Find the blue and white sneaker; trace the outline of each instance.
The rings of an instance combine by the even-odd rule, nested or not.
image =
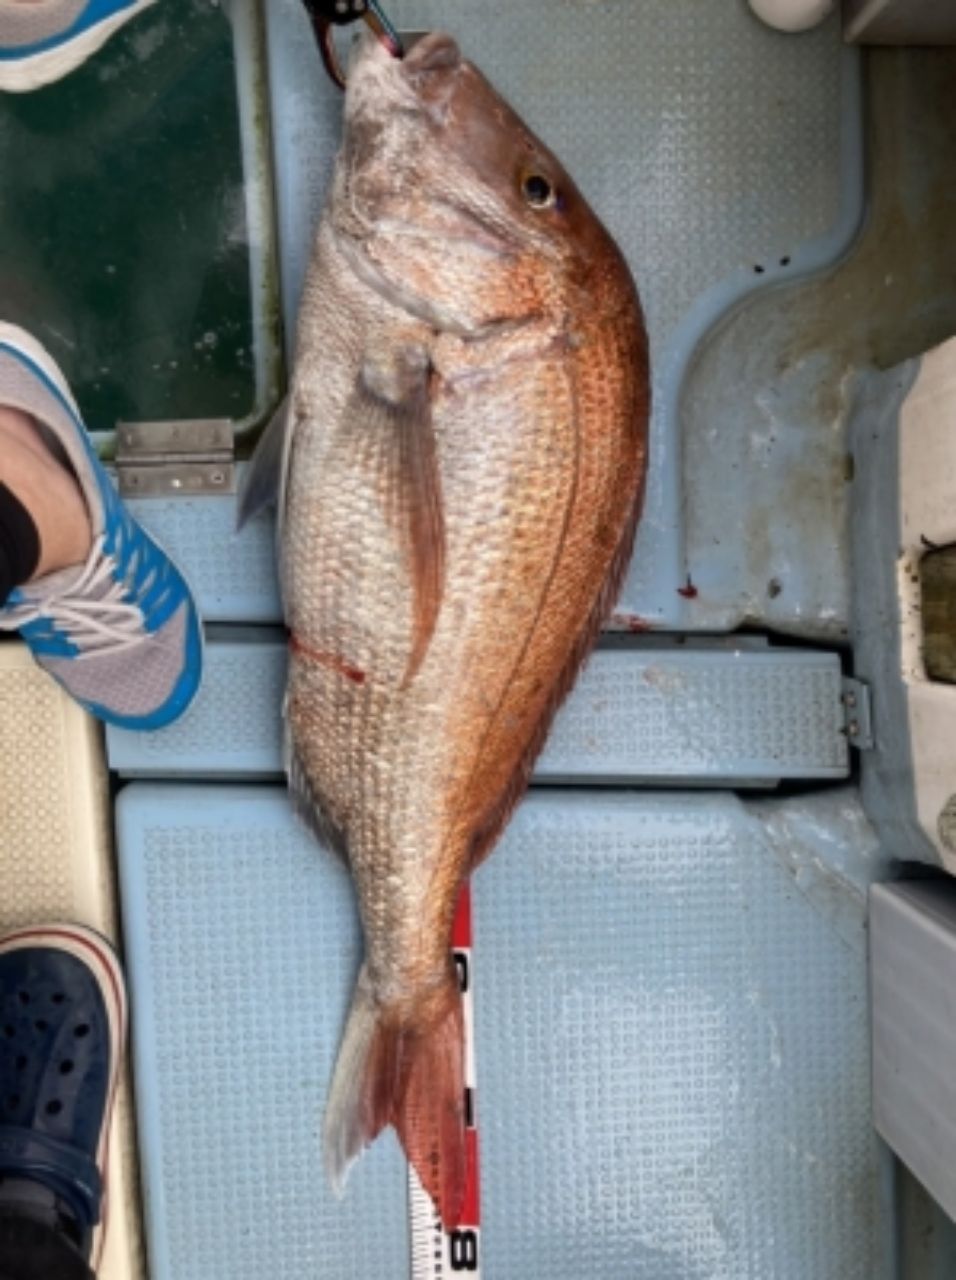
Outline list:
[[[0,611],[0,630],[18,630],[37,662],[95,717],[118,726],[136,730],[160,729],[180,717],[199,690],[202,666],[202,632],[195,603],[181,572],[132,517],[95,454],[68,386],[54,360],[34,338],[12,325],[0,324],[0,403],[29,413],[51,445],[72,467],[89,509],[93,540],[86,562],[16,587]]]
[[[113,33],[151,4],[155,0],[0,0],[0,91],[26,92],[56,81],[75,69],[100,48]]]

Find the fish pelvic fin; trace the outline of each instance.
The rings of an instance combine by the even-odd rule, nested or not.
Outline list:
[[[341,1196],[351,1165],[387,1125],[394,1125],[405,1153],[449,1230],[459,1225],[464,1207],[466,1171],[463,1014],[460,994],[453,970],[439,988],[429,990],[418,1007],[399,1016],[376,1002],[364,966],[359,976],[332,1081],[323,1130],[323,1155],[328,1176],[335,1192]]]
[[[437,447],[433,423],[430,386],[433,372],[423,348],[410,344],[391,354],[387,362],[368,358],[359,381],[358,395],[365,403],[357,407],[359,419],[380,424],[382,456],[386,470],[386,500],[391,518],[403,542],[414,598],[412,645],[403,684],[410,684],[424,660],[433,634],[444,592],[446,538]]]
[[[281,523],[292,436],[291,399],[286,395],[263,432],[240,486],[238,502],[237,529],[241,529],[260,512],[271,507],[276,509]]]

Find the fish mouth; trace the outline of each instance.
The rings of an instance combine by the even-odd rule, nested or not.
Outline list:
[[[414,40],[403,58],[397,57],[387,49],[376,35],[369,31],[363,31],[354,42],[349,60],[348,77],[349,85],[366,75],[393,81],[402,79],[417,93],[447,81],[463,66],[464,60],[458,43],[450,34],[440,31],[430,32]]]
[[[400,75],[421,109],[439,126],[444,125],[450,104],[457,91],[465,64],[458,43],[449,35],[440,31],[430,33],[414,44],[404,60],[398,64]]]
[[[403,69],[407,75],[412,77],[458,70],[462,63],[462,54],[457,42],[447,33],[437,31],[425,35],[413,45],[402,62]]]

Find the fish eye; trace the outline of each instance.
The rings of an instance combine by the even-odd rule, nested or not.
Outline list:
[[[541,209],[553,206],[556,202],[556,194],[554,188],[549,180],[541,174],[536,172],[526,175],[522,183],[522,190],[525,200],[532,208]]]

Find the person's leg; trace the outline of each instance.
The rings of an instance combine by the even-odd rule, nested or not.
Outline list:
[[[94,1280],[94,1274],[80,1252],[56,1226],[21,1213],[0,1211],[0,1280]]]
[[[29,581],[36,571],[40,556],[40,546],[38,529],[29,510],[11,489],[0,480],[0,606],[6,602],[14,588]]]
[[[108,1140],[126,1033],[126,994],[121,970],[109,944],[96,933],[75,925],[55,924],[17,929],[0,939],[0,1099],[0,1280],[91,1280],[102,1251]]]
[[[61,78],[79,66],[98,50],[113,33],[155,0],[0,0],[0,91],[23,92],[39,88]]]
[[[77,481],[66,466],[50,452],[29,414],[0,405],[0,604],[5,601],[11,589],[43,575],[84,561],[93,542],[89,514]]]
[[[183,714],[198,690],[202,666],[202,637],[196,605],[179,569],[130,514],[97,457],[62,372],[42,345],[22,330],[0,322],[0,578],[6,589],[0,596],[0,630],[18,630],[39,662],[72,696],[100,719],[134,730],[162,728]]]

